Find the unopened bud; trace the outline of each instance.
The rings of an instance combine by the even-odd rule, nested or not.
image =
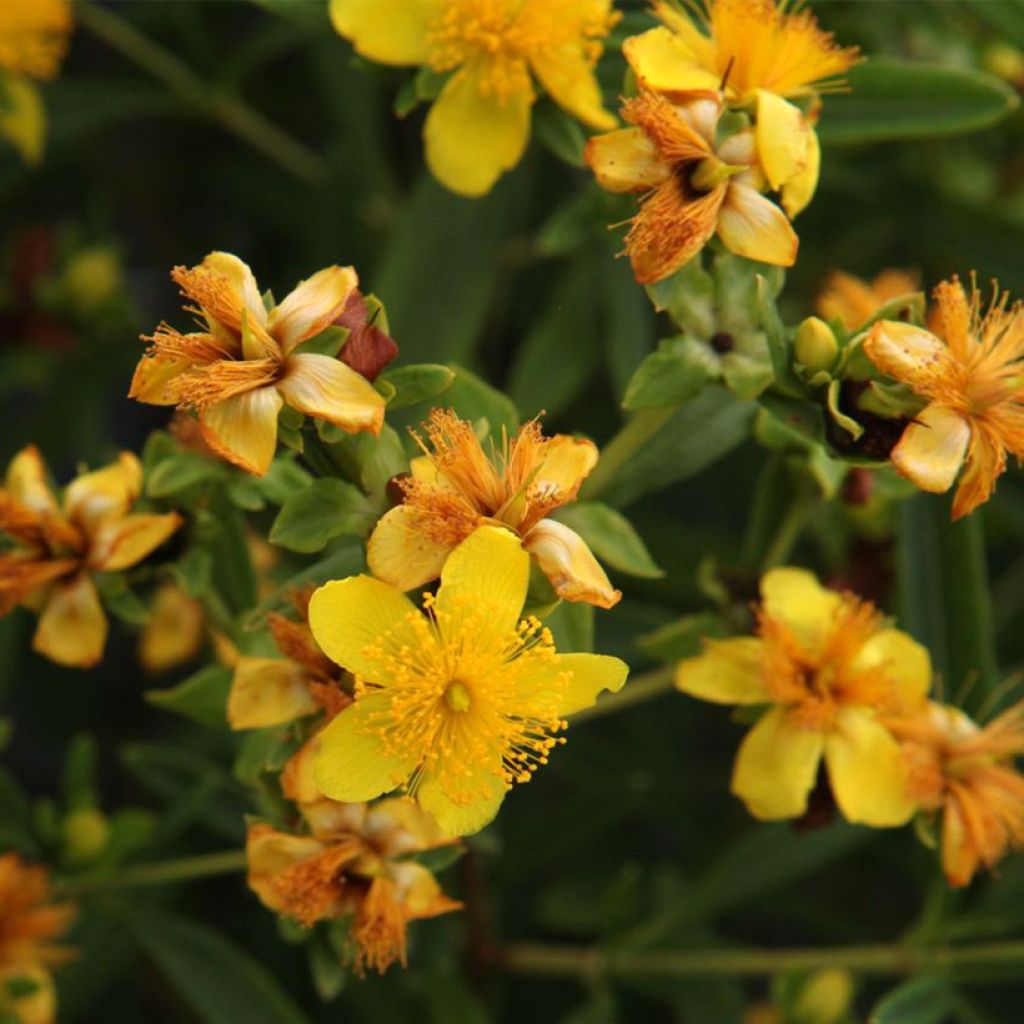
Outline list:
[[[69,301],[82,315],[90,315],[103,307],[113,296],[121,284],[121,273],[119,261],[114,252],[107,247],[97,246],[79,252],[72,257],[64,271],[62,284]]]
[[[109,825],[106,817],[100,811],[93,809],[83,809],[72,813],[66,818],[63,825],[65,848],[68,858],[75,862],[88,862],[103,852],[109,839]]]
[[[823,969],[812,974],[805,983],[794,1005],[794,1018],[802,1024],[838,1024],[845,1019],[849,1011],[853,995],[853,982],[849,972],[838,969]]]
[[[983,62],[984,68],[991,73],[1016,86],[1024,85],[1024,55],[1017,47],[1005,42],[995,42],[984,51]]]
[[[794,345],[794,352],[797,362],[809,371],[827,371],[834,366],[838,353],[838,344],[834,333],[827,323],[817,317],[812,316],[805,319],[798,328]]]

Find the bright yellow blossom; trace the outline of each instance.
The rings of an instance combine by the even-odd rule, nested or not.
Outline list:
[[[474,197],[488,192],[500,175],[520,161],[529,137],[532,105],[536,98],[533,79],[567,111],[595,129],[609,129],[616,119],[605,110],[593,69],[602,51],[602,40],[618,19],[609,0],[331,0],[330,11],[335,30],[352,42],[358,54],[386,64],[428,67],[436,73],[452,72],[428,114],[424,131],[427,161],[433,174],[450,190]]]
[[[869,282],[850,274],[837,270],[828,275],[815,302],[815,310],[823,320],[839,320],[848,331],[854,331],[872,317],[888,302],[919,291],[919,280],[917,275],[898,269],[885,269]]]
[[[679,102],[695,94],[723,90],[730,106],[746,107],[755,113],[757,146],[762,167],[772,189],[781,192],[782,204],[791,217],[803,210],[815,192],[821,155],[813,126],[822,93],[843,87],[843,74],[860,59],[856,48],[838,48],[831,34],[822,30],[809,10],[774,0],[693,0],[687,4],[694,18],[669,0],[655,0],[654,9],[663,25],[625,41],[622,51],[642,84]],[[793,100],[811,104],[807,115]]]
[[[353,920],[350,934],[354,944],[353,967],[361,975],[368,966],[382,973],[394,962],[406,963],[406,933],[408,921],[436,916],[461,908],[461,904],[446,897],[429,869],[409,859],[409,855],[452,843],[428,816],[408,800],[394,797],[371,806],[322,800],[315,809],[303,811],[312,834],[295,834],[279,831],[266,824],[250,824],[247,842],[250,886],[266,906],[309,927],[322,920],[351,916]]]
[[[583,540],[570,528],[550,517],[550,513],[574,500],[581,485],[598,460],[598,450],[591,442],[560,434],[545,439],[536,420],[525,424],[500,453],[486,454],[470,423],[445,410],[433,409],[425,426],[429,445],[416,437],[425,455],[412,461],[410,478],[399,481],[405,500],[382,517],[368,542],[367,564],[375,576],[406,592],[437,578],[450,552],[482,524],[495,522],[516,532],[561,599],[589,603],[608,609],[621,599]]]
[[[167,582],[157,590],[150,608],[150,614],[141,634],[139,644],[139,659],[146,672],[154,674],[163,673],[191,661],[198,653],[202,646],[205,630],[202,606],[175,583]]]
[[[682,691],[714,703],[769,706],[738,749],[731,789],[758,819],[794,818],[804,813],[823,756],[838,808],[849,821],[880,827],[903,824],[915,810],[906,794],[898,744],[878,718],[880,712],[911,711],[923,703],[932,679],[928,653],[906,634],[885,626],[875,607],[852,596],[824,589],[810,572],[793,568],[772,569],[762,577],[757,637],[706,641],[703,654],[679,663],[675,684]]]
[[[718,97],[701,97],[677,106],[660,94],[643,88],[638,96],[625,102],[621,115],[634,126],[591,138],[584,153],[600,185],[613,192],[645,193],[624,244],[638,283],[652,283],[669,276],[693,258],[716,233],[731,252],[749,259],[787,267],[794,263],[799,242],[784,212],[761,193],[766,186],[752,130],[740,130],[718,145],[715,132],[723,109]]]
[[[929,401],[903,433],[890,458],[895,467],[923,491],[947,492],[964,468],[953,502],[953,519],[964,517],[989,498],[1006,466],[1006,451],[1024,458],[1024,304],[1010,304],[1008,293],[996,294],[987,312],[982,316],[980,292],[973,285],[969,297],[957,277],[938,285],[934,292],[935,307],[930,318],[934,332],[900,321],[883,321],[874,325],[863,348],[878,369]]]
[[[130,511],[142,487],[142,468],[137,457],[125,451],[113,465],[80,476],[69,484],[60,503],[49,486],[47,468],[35,446],[23,449],[10,464],[0,495],[0,532],[14,543],[0,553],[0,616],[22,602],[40,613],[33,644],[34,650],[63,665],[87,668],[101,659],[109,627],[91,574],[97,572],[117,572],[134,566],[168,539],[183,522],[178,514],[134,514]]]
[[[366,379],[337,358],[295,349],[333,324],[342,313],[358,282],[352,267],[330,266],[302,282],[280,303],[267,312],[251,269],[235,255],[215,251],[194,268],[176,267],[171,276],[194,306],[185,307],[200,318],[200,331],[183,334],[165,324],[160,324],[135,372],[129,396],[154,405],[170,405],[197,410],[204,439],[218,455],[252,473],[262,475],[268,470],[276,448],[278,414],[284,404],[302,413],[325,420],[350,432],[381,431],[385,401]]]
[[[363,802],[402,785],[450,836],[477,832],[493,818],[512,783],[527,781],[559,742],[566,716],[593,703],[600,691],[620,689],[628,667],[616,658],[589,654],[557,654],[549,631],[534,619],[519,621],[528,588],[529,558],[516,534],[496,526],[482,526],[456,548],[445,563],[437,596],[427,598],[422,613],[401,591],[375,578],[359,576],[326,584],[315,593],[310,604],[310,625],[320,646],[332,659],[356,675],[355,701],[322,731],[315,775],[321,791],[332,799]]]
[[[70,957],[70,950],[55,942],[66,933],[75,915],[72,904],[55,902],[51,891],[48,871],[43,867],[26,864],[17,853],[0,854],[0,1018],[9,1015],[20,1024],[53,1024],[56,1020],[56,997],[50,969]],[[26,991],[19,992],[17,982],[26,982]]]
[[[908,793],[925,812],[941,815],[941,857],[950,886],[966,886],[981,867],[991,869],[1011,849],[1024,849],[1024,778],[1014,764],[1014,758],[1024,754],[1024,703],[1017,704],[981,728],[956,707],[929,702],[916,716],[888,720],[890,730],[901,742],[907,767]]]

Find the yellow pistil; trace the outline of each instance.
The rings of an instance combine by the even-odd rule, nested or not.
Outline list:
[[[67,49],[68,37],[72,29],[71,7],[67,0],[4,0],[0,5],[0,67],[12,72],[41,80],[49,80],[55,77]]]

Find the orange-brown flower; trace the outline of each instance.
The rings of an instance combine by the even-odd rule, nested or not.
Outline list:
[[[816,300],[815,307],[817,314],[825,320],[839,320],[848,331],[854,331],[872,317],[889,301],[917,292],[920,280],[916,274],[897,269],[885,269],[869,282],[853,275],[837,270],[828,275]]]

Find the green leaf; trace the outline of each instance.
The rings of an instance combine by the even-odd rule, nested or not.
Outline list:
[[[599,267],[599,300],[603,306],[602,333],[608,370],[615,395],[621,395],[638,366],[652,349],[655,335],[655,316],[650,303],[641,289],[637,287],[628,261],[612,259],[609,255],[601,259]]]
[[[393,388],[393,396],[388,403],[388,412],[407,407],[434,398],[448,389],[455,377],[455,372],[448,367],[437,364],[417,364],[409,366],[405,366],[383,373],[377,380],[378,385],[382,380]]]
[[[511,435],[518,427],[520,419],[518,411],[512,400],[465,368],[451,364],[451,368],[455,373],[455,379],[446,393],[444,405],[453,409],[459,416],[474,422],[482,418],[487,420],[491,436],[500,440],[502,427]]]
[[[160,460],[146,476],[146,492],[150,497],[164,498],[179,494],[192,486],[214,480],[224,479],[225,471],[223,466],[211,460],[190,452],[178,452]]]
[[[716,319],[714,306],[715,284],[713,277],[703,266],[700,258],[695,258],[671,276],[646,287],[647,293],[656,310],[666,312],[679,328],[699,337],[709,337],[716,329]]]
[[[120,573],[97,573],[92,576],[105,607],[118,618],[129,625],[138,626],[145,624],[149,617],[149,610],[146,605],[134,592]]]
[[[137,905],[126,918],[138,941],[177,992],[183,1003],[192,1008],[198,1019],[208,1024],[309,1024],[309,1020],[282,989],[269,971],[220,933],[195,921],[150,908],[141,909]]]
[[[545,619],[545,623],[553,633],[556,647],[561,653],[576,652],[590,653],[593,649],[594,625],[594,609],[592,605],[580,602],[569,602],[561,601]]]
[[[1014,90],[997,78],[977,70],[873,58],[848,72],[850,91],[828,97],[818,132],[822,143],[827,145],[887,141],[901,142],[910,139],[951,135],[985,128],[1000,121],[1018,106],[1019,100]]]
[[[679,405],[698,394],[703,387],[717,375],[717,367],[706,346],[691,338],[681,336],[661,340],[658,350],[645,358],[628,383],[622,402],[624,408],[631,411]]]
[[[806,389],[796,376],[793,366],[792,344],[787,331],[779,318],[771,285],[767,279],[759,275],[757,279],[758,304],[761,322],[767,341],[775,378],[774,389],[785,395],[799,397],[805,394]]]
[[[868,1024],[945,1024],[956,1006],[956,994],[948,978],[941,976],[922,976],[908,980],[890,991],[874,1006],[868,1019]]]
[[[313,478],[310,473],[298,464],[292,456],[278,455],[274,460],[265,476],[255,481],[268,500],[278,505],[282,504],[297,490],[307,485]]]
[[[559,159],[571,166],[581,168],[585,166],[584,155],[586,137],[579,123],[551,100],[543,100],[535,106],[533,113],[533,129],[540,141]]]
[[[232,675],[228,669],[219,665],[209,665],[172,688],[146,691],[144,695],[147,702],[161,709],[178,713],[202,725],[213,727],[225,727],[227,723],[226,716],[227,699],[231,687]]]
[[[376,516],[363,494],[353,485],[335,478],[324,478],[315,480],[285,501],[272,527],[269,538],[271,543],[301,553],[312,553],[322,550],[330,540],[347,532],[365,536],[373,526]]]
[[[333,358],[337,356],[349,338],[350,332],[349,328],[331,325],[316,335],[303,342],[294,349],[294,353],[306,353],[326,355]],[[293,422],[288,425],[295,427]]]
[[[636,646],[647,655],[662,661],[673,661],[699,654],[702,647],[701,641],[706,638],[727,636],[727,628],[720,615],[712,612],[705,612],[685,616],[636,638]]]
[[[644,543],[630,522],[620,513],[604,504],[591,502],[581,502],[564,507],[557,512],[556,518],[579,534],[597,557],[613,568],[632,576],[643,578],[660,578],[665,574],[652,559]]]
[[[332,425],[317,420],[317,429],[321,438],[332,447],[332,453],[340,464],[344,464],[348,471],[345,475],[356,479],[367,494],[381,498],[390,478],[407,471],[408,465],[404,447],[398,433],[386,423],[377,437],[367,433],[354,435],[345,433]]]
[[[335,999],[345,986],[348,975],[345,965],[322,933],[316,932],[308,944],[308,955],[311,978],[316,992],[325,1003]]]

